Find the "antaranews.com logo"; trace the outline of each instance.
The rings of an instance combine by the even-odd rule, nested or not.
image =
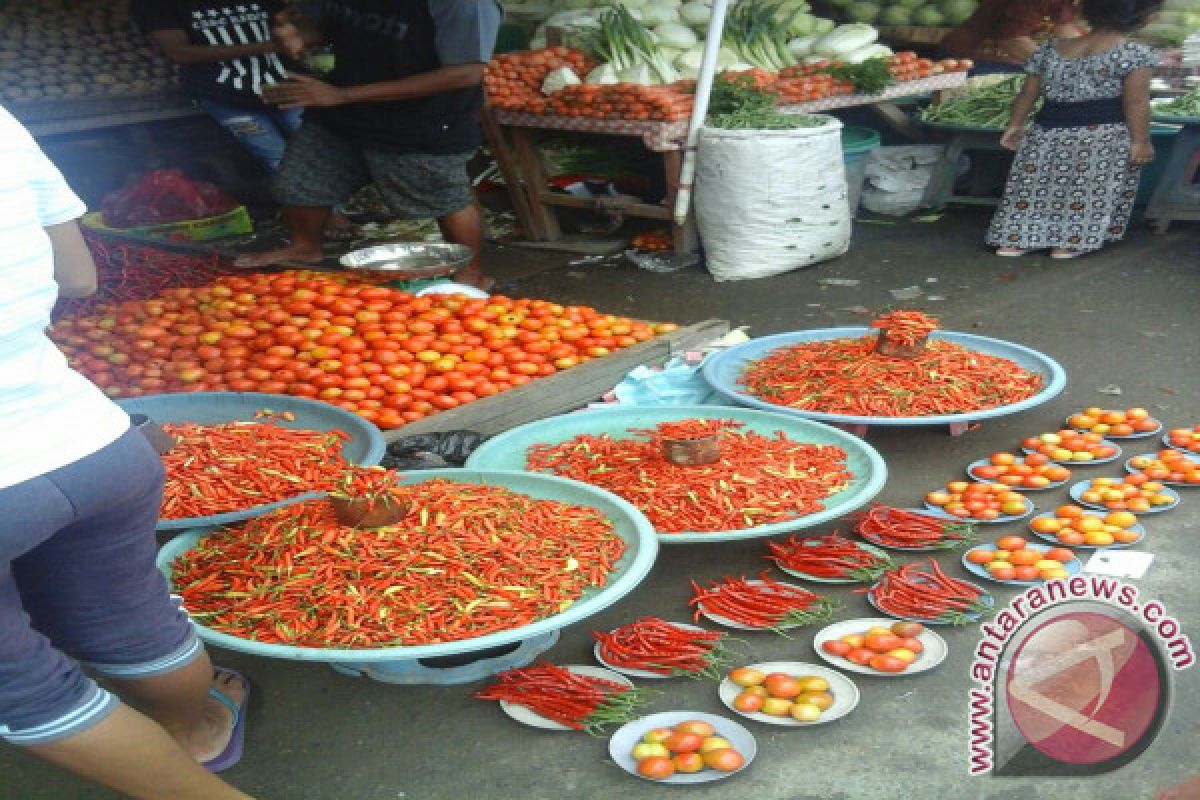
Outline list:
[[[980,626],[984,634],[975,652],[969,703],[969,774],[1075,776],[1104,773],[1128,764],[1151,744],[1161,728],[1171,701],[1171,675],[1195,664],[1193,646],[1177,622],[1158,601],[1141,601],[1137,587],[1110,577],[1075,576],[1032,588],[1013,599],[991,622]]]

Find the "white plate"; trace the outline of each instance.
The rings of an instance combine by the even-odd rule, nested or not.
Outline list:
[[[877,626],[889,627],[897,621],[893,618],[862,618],[835,623],[824,628],[816,634],[813,641],[814,649],[819,657],[841,670],[879,677],[902,677],[932,670],[941,664],[948,655],[948,645],[942,637],[927,626],[917,638],[922,643],[924,649],[906,670],[894,673],[882,672],[865,665],[859,665],[845,658],[825,652],[820,646],[826,641],[839,639],[846,635],[865,633],[869,628]]]
[[[705,609],[703,603],[699,603],[697,607],[701,614],[713,622],[726,627],[739,630],[756,631],[787,630],[805,626],[795,624],[763,627],[749,626],[715,613],[710,612]],[[803,590],[808,590],[794,584],[783,582],[778,582],[780,585]],[[764,583],[762,580],[752,579],[746,583],[757,585]]]
[[[836,578],[820,577],[797,571],[773,562],[778,569],[787,574],[800,579],[812,582],[831,584],[849,584],[866,582],[852,578]],[[881,557],[888,558],[886,552],[879,548],[865,542],[852,542],[862,551]]]
[[[1189,455],[1200,455],[1200,451],[1177,445],[1171,443],[1169,439],[1169,434],[1164,433],[1161,440],[1164,446],[1177,450]]]
[[[1096,458],[1086,461],[1076,461],[1072,460],[1062,461],[1051,458],[1051,462],[1064,466],[1073,467],[1098,465],[1110,463],[1118,459],[1122,454],[1122,449],[1118,443],[1105,439],[1100,444],[1106,444],[1115,448],[1115,452],[1111,456],[1103,458]],[[1022,446],[1022,451],[1028,455],[1037,451]]]
[[[1157,423],[1157,427],[1149,431],[1137,432],[1127,435],[1115,435],[1111,433],[1104,434],[1104,438],[1112,440],[1132,440],[1151,437],[1163,430],[1163,424],[1160,420],[1154,419],[1153,421]],[[1069,422],[1064,422],[1064,427],[1084,433],[1089,432],[1087,429],[1077,428],[1069,424]]]
[[[575,729],[537,713],[525,706],[510,701],[502,700],[498,702],[502,711],[515,720],[531,727],[547,730],[562,731],[571,731]],[[572,673],[589,677],[604,679],[633,688],[635,684],[627,678],[611,670],[587,665],[565,665],[565,669]]]
[[[989,550],[993,551],[998,548],[980,545],[965,552],[962,557],[962,563],[965,569],[975,575],[996,583],[1018,586],[1031,587],[1041,585],[1046,581],[1040,579],[1029,581],[1015,579],[1001,580],[993,577],[983,565],[970,562],[967,557],[971,552],[981,550]],[[1082,562],[1076,557],[1067,562],[1061,562],[1069,577],[1080,573],[1083,568]],[[1070,549],[1070,546],[1059,543],[1053,546],[1046,544],[1040,544],[1027,541],[1024,548],[1044,553],[1056,547]]]
[[[1157,481],[1167,486],[1186,488],[1196,488],[1200,485],[1164,479]],[[1131,466],[1131,461],[1135,458],[1139,458],[1144,456],[1133,456],[1126,461],[1124,467],[1126,472],[1133,473],[1143,472],[1142,470]],[[1185,457],[1192,461],[1200,461],[1200,454],[1194,454],[1183,451],[1178,451],[1184,453]],[[1154,454],[1146,454],[1146,456],[1155,457]]]
[[[1095,510],[1108,512],[1112,510],[1100,504],[1084,501],[1081,496],[1091,485],[1093,481],[1081,481],[1071,486],[1069,490],[1070,497],[1081,506]],[[1149,513],[1159,513],[1171,510],[1177,507],[1181,500],[1180,494],[1164,485],[1161,493],[1173,498],[1173,502],[1166,505],[1152,506],[1148,509],[1134,512],[1138,516]]]
[[[1022,519],[1030,515],[1036,508],[1033,502],[1028,497],[1021,497],[1026,509],[1020,514],[1013,515],[1007,514],[1002,514],[994,519],[981,519],[970,517],[954,517],[954,515],[947,514],[950,517],[975,524],[1000,524],[1014,521]],[[943,508],[925,501],[923,502],[927,510],[940,512],[946,514]],[[1020,493],[1019,489],[1013,487],[1013,491]]]
[[[750,765],[756,756],[756,742],[749,730],[739,723],[728,718],[700,711],[671,711],[652,714],[627,723],[616,730],[609,741],[609,753],[613,761],[627,772],[652,783],[665,784],[698,784],[724,779],[740,773]],[[644,734],[656,728],[669,728],[689,720],[706,721],[716,729],[714,735],[727,739],[744,758],[744,763],[737,771],[723,772],[706,768],[696,773],[676,773],[662,781],[648,778],[637,773],[637,763],[632,756],[633,747],[641,741]]]
[[[879,612],[887,615],[896,620],[920,622],[925,625],[952,625],[953,623],[940,621],[935,619],[903,616],[889,612],[877,605],[875,597],[875,585],[866,594],[868,603]],[[995,597],[983,587],[976,583],[964,582],[980,591],[979,602],[989,609],[995,608]],[[973,611],[971,612],[961,612],[966,619],[972,622],[976,622],[982,619],[984,612]]]
[[[1108,549],[1118,549],[1131,547],[1140,543],[1145,539],[1146,529],[1140,522],[1128,528],[1139,534],[1139,538],[1133,542],[1123,543],[1117,542],[1111,545],[1099,546],[1085,544],[1073,545],[1067,545],[1058,540],[1056,534],[1041,533],[1030,528],[1032,534],[1056,546],[1080,550],[1085,549],[1097,550]],[[1052,517],[1053,513],[1037,515],[1034,519],[1045,517]]]
[[[680,677],[684,675],[665,675],[645,670],[618,666],[604,659],[601,655],[600,642],[596,642],[593,649],[594,656],[599,663],[606,668],[634,678],[655,679],[668,679]],[[683,629],[698,631],[706,631],[702,627],[686,623],[672,622],[671,624]]]
[[[834,721],[846,715],[858,705],[861,695],[854,683],[838,672],[823,666],[802,662],[778,661],[754,664],[746,666],[767,673],[782,672],[795,677],[817,677],[826,680],[830,686],[829,692],[834,698],[834,703],[813,722],[803,722],[789,717],[780,717],[758,712],[743,712],[733,707],[734,700],[745,689],[726,677],[719,685],[718,692],[720,699],[728,708],[741,716],[760,722],[785,727],[809,727]]]
[[[1010,487],[1015,491],[1022,493],[1033,491],[1044,491],[1059,488],[1070,480],[1069,476],[1068,478],[1061,481],[1053,482],[1041,487],[1014,486]],[[974,475],[972,471],[975,468],[980,466],[991,465],[989,459],[980,459],[969,463],[965,471],[972,480],[987,482],[997,482],[999,481],[985,479]]]
[[[874,537],[855,531],[858,536],[878,547],[901,552],[932,552],[953,550],[966,544],[970,538],[955,540],[948,540],[954,543],[948,546],[930,545],[919,547],[907,547],[885,544]],[[918,507],[904,509],[903,510],[922,513],[930,516],[969,524],[973,521],[946,513],[939,508]]]

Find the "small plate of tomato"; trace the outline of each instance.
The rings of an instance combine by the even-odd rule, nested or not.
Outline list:
[[[1008,453],[995,453],[987,459],[981,459],[971,462],[966,469],[968,476],[977,481],[997,482],[1011,486],[1015,490],[1023,492],[1048,490],[1060,487],[1070,479],[1071,473],[1067,467],[1059,464],[1051,463],[1048,457],[1042,454],[1028,454],[1023,457]]]
[[[830,624],[815,635],[813,645],[818,656],[841,670],[880,677],[896,677],[916,674],[934,669],[944,661],[948,654],[948,645],[940,635],[919,622],[907,621],[899,622],[891,618],[861,618]],[[914,653],[914,658],[901,669],[894,663],[879,661],[875,662],[888,669],[878,669],[870,665],[870,659],[881,653],[885,654],[903,648]],[[899,640],[898,646],[892,647],[895,642],[874,640],[875,649],[865,647],[868,635],[879,637],[889,635]]]
[[[726,706],[740,715],[759,722],[786,727],[806,727],[834,721],[850,713],[859,704],[860,694],[854,683],[836,671],[820,665],[790,661],[774,661],[754,664],[732,670],[718,686],[718,695]],[[790,713],[798,707],[812,710],[812,716]],[[743,700],[754,701],[752,705],[743,705]]]
[[[1082,572],[1082,563],[1068,547],[1033,543],[1020,536],[1004,536],[991,545],[979,545],[964,553],[962,559],[964,568],[976,575],[1001,584],[1029,587],[1040,585],[1048,580],[1066,578]]]
[[[695,784],[720,780],[741,772],[754,760],[757,750],[756,742],[750,731],[736,721],[714,714],[696,711],[668,711],[649,715],[627,723],[615,731],[609,742],[610,757],[620,767],[631,774],[656,783],[673,784]],[[641,745],[662,745],[668,754],[637,758],[634,751]],[[695,761],[688,753],[701,753],[701,764],[688,764],[686,760]],[[680,734],[696,739],[687,742],[670,739]]]

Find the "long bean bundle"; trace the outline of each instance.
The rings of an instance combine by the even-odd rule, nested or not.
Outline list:
[[[1024,84],[1024,76],[1018,75],[988,85],[973,87],[962,93],[928,106],[920,114],[920,118],[926,122],[970,128],[1003,129],[1008,124],[1014,99]],[[1035,106],[1035,112],[1041,105],[1042,101],[1039,97]]]

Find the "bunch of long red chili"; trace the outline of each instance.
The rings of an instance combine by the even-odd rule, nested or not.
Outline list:
[[[813,624],[827,620],[833,613],[834,603],[828,599],[793,585],[773,582],[764,571],[757,581],[728,577],[705,588],[692,581],[694,595],[689,605],[695,606],[694,617],[698,621],[703,613],[717,615],[747,626],[772,630],[783,635],[783,628]]]
[[[404,486],[399,499],[413,508],[401,524],[368,530],[339,525],[326,499],[297,503],[204,538],[172,564],[173,584],[193,617],[208,628],[243,638],[308,647],[366,648],[428,644],[466,639],[525,625],[565,610],[592,588],[603,586],[626,547],[609,520],[595,508],[530,497],[501,487],[433,480]]]
[[[605,726],[625,723],[635,718],[637,708],[645,703],[650,692],[600,678],[572,673],[567,669],[542,661],[537,665],[521,669],[511,669],[496,675],[499,681],[473,694],[477,699],[505,701],[521,705],[541,715],[576,730],[583,730],[593,735],[599,735]]]
[[[855,532],[870,542],[887,546],[911,548],[930,547],[953,549],[971,540],[975,529],[970,523],[957,519],[945,519],[928,513],[874,504],[865,511],[858,514]]]
[[[593,631],[592,635],[599,644],[600,655],[604,661],[616,667],[641,670],[661,675],[678,675],[719,679],[723,668],[732,662],[732,653],[721,644],[726,635],[719,632],[683,627],[657,617],[647,616],[608,632]]]
[[[288,428],[269,422],[260,423],[235,421],[216,425],[188,423],[166,423],[161,427],[178,442],[163,458],[167,475],[160,515],[163,520],[203,516],[240,510],[251,506],[280,501],[303,493],[331,489],[347,465],[341,454],[342,446],[349,436],[338,430],[328,432]]]
[[[870,417],[914,417],[969,412],[1015,403],[1036,394],[1042,387],[1042,375],[1027,370],[1008,359],[976,351],[946,341],[932,340],[923,353],[910,359],[879,355],[874,337],[808,342],[779,349],[748,366],[740,378],[747,392],[769,403],[807,410]]]
[[[368,507],[373,508],[377,503],[390,504],[395,502],[397,497],[405,491],[396,484],[397,474],[381,466],[370,466],[366,467],[352,466],[345,470],[335,487],[329,494],[334,497],[366,501]]]
[[[934,558],[929,558],[927,571],[918,563],[908,564],[885,573],[874,587],[855,591],[871,592],[876,607],[893,616],[914,618],[926,621],[953,624],[967,624],[979,615],[990,611],[992,606],[982,601],[982,590],[966,582],[946,576]]]
[[[705,532],[740,529],[795,519],[824,509],[823,499],[843,489],[854,477],[845,467],[846,453],[838,447],[797,442],[777,431],[772,437],[741,429],[741,423],[726,419],[693,419],[664,423],[671,435],[664,434],[663,424],[652,430],[631,430],[632,438],[584,434],[555,445],[535,444],[526,455],[529,470],[545,471],[596,485],[623,497],[644,513],[660,533]],[[686,439],[718,434],[721,458],[716,462],[702,466],[681,466],[669,462],[662,453],[663,438],[678,438],[682,432]]]
[[[893,344],[910,347],[919,343],[940,327],[937,320],[921,312],[913,311],[895,311],[883,315],[871,322],[869,327],[882,330],[886,339]]]
[[[819,578],[842,579],[861,581],[876,581],[884,571],[895,566],[890,558],[866,551],[851,540],[834,531],[824,536],[805,538],[794,535],[783,543],[767,542],[770,553],[766,558],[782,567]]]

